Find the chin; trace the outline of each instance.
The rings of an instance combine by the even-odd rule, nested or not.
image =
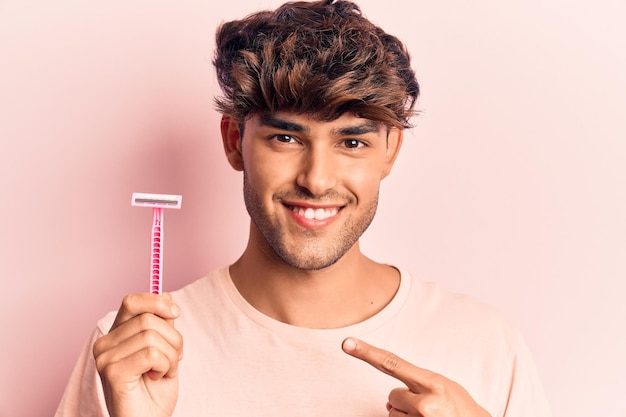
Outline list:
[[[332,254],[328,254],[324,257],[314,255],[306,256],[305,251],[299,251],[297,254],[292,252],[290,253],[285,253],[282,251],[277,251],[277,254],[282,261],[288,265],[299,270],[312,271],[316,271],[325,269],[337,263],[346,252]]]

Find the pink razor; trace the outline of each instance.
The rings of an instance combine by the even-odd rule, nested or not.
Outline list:
[[[162,277],[164,230],[163,228],[164,216],[163,208],[171,208],[180,209],[182,204],[182,196],[178,195],[150,194],[142,193],[133,193],[131,205],[136,206],[153,207],[153,218],[151,240],[151,258],[150,281],[150,292],[154,294],[161,294],[162,290]]]

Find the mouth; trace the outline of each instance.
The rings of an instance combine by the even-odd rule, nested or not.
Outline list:
[[[329,207],[312,207],[298,206],[286,204],[284,206],[299,216],[309,220],[321,221],[326,220],[333,217],[337,215],[342,208],[341,206]]]

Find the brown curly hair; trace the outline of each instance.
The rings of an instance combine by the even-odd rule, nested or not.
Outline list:
[[[216,107],[223,114],[229,115],[241,123],[254,114],[284,110],[311,115],[321,120],[333,120],[347,112],[386,124],[391,127],[406,128],[412,126],[410,122],[419,93],[419,85],[410,66],[410,57],[403,43],[365,18],[356,4],[346,0],[324,0],[310,2],[302,1],[286,3],[273,11],[261,11],[250,15],[243,19],[222,23],[216,34],[217,47],[213,61],[223,95],[215,98]]]

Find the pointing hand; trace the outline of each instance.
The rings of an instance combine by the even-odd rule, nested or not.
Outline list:
[[[345,352],[368,363],[378,370],[391,376],[405,384],[406,388],[397,388],[391,391],[387,405],[389,416],[444,417],[491,417],[481,406],[477,404],[465,389],[455,382],[437,373],[418,367],[389,352],[370,345],[355,338],[346,338],[341,346]]]

